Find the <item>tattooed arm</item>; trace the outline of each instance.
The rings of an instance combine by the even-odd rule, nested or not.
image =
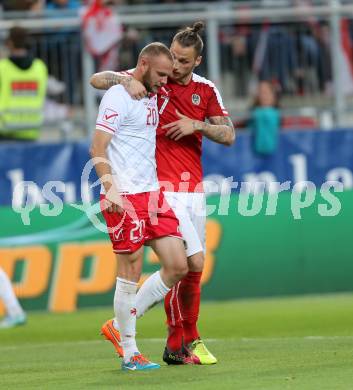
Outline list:
[[[115,85],[120,84],[125,88],[132,98],[136,99],[140,99],[146,96],[147,92],[143,84],[131,76],[122,74],[117,72],[107,71],[94,74],[90,79],[90,83],[94,88],[99,89],[106,90]]]
[[[131,82],[132,76],[122,75],[116,72],[110,71],[103,71],[105,72],[95,73],[90,79],[90,83],[94,88],[99,89],[106,90],[115,85],[120,84],[124,85],[124,83],[129,83],[129,79]]]
[[[210,123],[191,119],[177,111],[176,112],[180,119],[178,120],[163,126],[163,128],[168,129],[165,135],[177,141],[183,137],[198,131],[202,132],[206,137],[215,142],[229,146],[233,144],[235,140],[235,130],[232,122],[230,118],[226,116],[217,116],[208,118]]]
[[[235,129],[231,120],[229,116],[217,116],[209,118],[209,123],[199,121],[194,121],[196,126],[198,126],[197,122],[200,124],[201,129],[199,129],[206,137],[215,142],[229,146],[233,144],[235,140]]]

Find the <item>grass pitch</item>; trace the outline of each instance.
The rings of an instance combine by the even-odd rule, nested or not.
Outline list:
[[[38,313],[30,314],[28,326],[0,331],[0,389],[171,389],[190,389],[293,390],[353,390],[353,297],[349,295],[331,295],[333,296],[250,300],[203,304],[201,312],[200,328],[209,348],[219,358],[219,364],[212,366],[165,366],[161,359],[165,337],[164,316],[161,307],[155,308],[138,322],[138,338],[141,351],[153,360],[163,364],[160,370],[149,372],[121,372],[120,361],[116,356],[111,345],[98,336],[100,325],[113,314],[110,309],[81,310],[73,314],[56,314]]]

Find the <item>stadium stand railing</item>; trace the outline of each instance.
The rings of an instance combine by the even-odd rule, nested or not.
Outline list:
[[[152,4],[137,6],[121,6],[116,8],[116,14],[125,30],[120,46],[120,68],[133,66],[138,49],[150,40],[159,40],[169,44],[172,36],[179,27],[199,20],[206,21],[204,60],[197,72],[214,81],[222,91],[225,103],[234,117],[242,117],[250,107],[254,85],[257,79],[270,80],[277,85],[281,93],[281,107],[285,115],[292,119],[292,123],[301,123],[294,118],[303,117],[310,107],[312,114],[312,123],[320,123],[320,117],[331,116],[335,125],[344,125],[350,120],[349,111],[353,103],[350,96],[353,90],[352,57],[350,52],[353,5],[349,2],[335,0],[317,2],[311,7],[292,7],[285,1],[274,7],[272,2],[226,3],[219,4],[206,2],[182,4]],[[69,133],[67,126],[73,123],[76,130],[71,133],[70,137],[81,137],[93,129],[97,102],[96,92],[88,84],[89,77],[95,70],[94,60],[84,48],[81,33],[81,20],[77,13],[67,12],[56,12],[34,13],[3,13],[0,28],[0,38],[4,39],[9,28],[18,24],[29,29],[32,37],[31,45],[33,53],[46,61],[50,74],[66,86],[53,100],[67,109],[68,121],[52,118],[47,125],[49,137],[54,137],[54,129],[60,129],[59,136]]]

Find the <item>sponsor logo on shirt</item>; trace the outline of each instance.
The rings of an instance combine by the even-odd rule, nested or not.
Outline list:
[[[103,116],[103,121],[110,124],[114,124],[119,114],[115,111],[107,108],[108,109],[105,109]]]
[[[113,233],[113,239],[115,242],[119,242],[124,241],[124,239],[123,228],[122,228],[118,230],[115,230]]]
[[[197,94],[192,94],[192,103],[195,105],[199,105],[201,100],[200,96]]]

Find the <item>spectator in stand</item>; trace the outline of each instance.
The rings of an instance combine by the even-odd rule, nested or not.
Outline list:
[[[324,22],[320,24],[317,38],[319,50],[318,67],[318,74],[320,91],[321,91],[330,96],[332,92],[332,84],[333,80],[332,71],[332,66],[330,40],[330,26]]]
[[[295,47],[295,41],[292,32],[284,25],[272,25],[267,28],[265,23],[259,35],[259,43],[263,42],[264,46],[264,52],[263,61],[259,69],[259,80],[275,80],[280,84],[282,92],[291,92],[293,88],[291,81],[295,75],[298,65],[297,53]],[[266,38],[263,39],[265,34]]]
[[[47,0],[46,8],[48,9],[59,10],[76,9],[80,8],[81,4],[81,1],[77,0]]]
[[[2,0],[1,3],[3,11],[40,11],[43,7],[44,0]]]
[[[0,60],[0,140],[34,140],[38,139],[43,119],[43,107],[46,94],[47,78],[47,68],[43,61],[37,58],[33,58],[30,54],[27,48],[27,31],[20,27],[14,27],[10,29],[7,44],[10,53],[10,57]]]
[[[328,95],[331,95],[332,91],[331,45],[330,38],[330,28],[327,21],[320,21],[318,17],[314,16],[311,8],[313,5],[313,0],[293,0],[293,5],[298,8],[306,8],[308,17],[302,27],[298,32],[298,57],[299,63],[297,75],[297,82],[299,95],[303,93],[307,90],[312,90],[318,89]],[[309,70],[313,68],[316,78],[311,75]],[[317,86],[312,84],[316,82]]]
[[[129,26],[123,33],[121,41],[119,43],[119,63],[118,65],[120,69],[129,69],[134,67],[136,63],[140,49],[140,42],[142,39],[138,30]]]
[[[277,150],[278,142],[278,136],[280,125],[280,121],[279,102],[277,94],[272,84],[268,81],[262,81],[258,83],[258,88],[254,103],[251,111],[250,120],[250,127],[253,137],[253,148],[254,152],[262,156],[267,156],[272,154]]]

